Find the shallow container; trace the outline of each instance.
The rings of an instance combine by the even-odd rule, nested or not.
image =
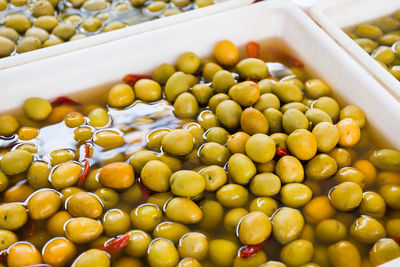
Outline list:
[[[192,51],[203,57],[211,55],[214,44],[222,39],[229,39],[242,48],[250,41],[261,42],[261,53],[265,53],[263,44],[279,40],[288,46],[292,54],[302,61],[312,74],[326,81],[332,88],[335,96],[344,102],[359,105],[365,112],[370,128],[379,130],[379,134],[375,138],[383,138],[400,150],[400,103],[387,91],[303,12],[288,1],[280,1],[270,0],[214,14],[128,37],[107,43],[49,58],[0,71],[0,79],[2,86],[0,93],[0,112],[15,109],[28,97],[37,96],[52,99],[61,95],[73,95],[78,94],[83,98],[89,97],[86,92],[100,91],[109,88],[111,84],[119,81],[126,73],[150,74],[155,67],[163,62],[174,63],[178,55],[186,51]],[[400,266],[400,258],[384,266]]]
[[[4,58],[0,58],[0,70],[20,65],[50,57],[70,52],[119,39],[148,31],[182,22],[188,21],[192,19],[227,10],[252,3],[254,0],[215,0],[216,4],[209,6],[185,12],[172,16],[144,22],[121,29],[92,36],[91,37],[64,43],[58,45],[40,49],[23,54],[21,54]]]
[[[342,29],[354,26],[366,22],[390,15],[400,9],[400,1],[396,0],[338,0],[334,1],[326,0],[317,4],[310,9],[310,15],[327,33],[349,53],[380,83],[396,98],[400,101],[400,82],[395,78],[351,39]]]

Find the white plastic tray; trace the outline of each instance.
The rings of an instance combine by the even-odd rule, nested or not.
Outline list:
[[[202,57],[209,56],[215,43],[223,39],[229,39],[239,46],[243,46],[250,40],[263,41],[269,38],[281,38],[291,46],[293,52],[318,76],[328,82],[338,96],[349,102],[360,106],[366,113],[369,124],[380,129],[382,135],[398,148],[400,148],[400,124],[400,104],[320,28],[298,8],[286,1],[277,1],[271,0],[215,14],[174,25],[85,49],[0,71],[0,79],[3,88],[0,92],[0,112],[20,106],[24,99],[31,96],[39,96],[50,99],[60,95],[65,95],[95,88],[102,88],[120,80],[126,73],[149,73],[161,62],[174,62],[179,54],[185,51],[193,51]],[[399,266],[399,258],[386,266]]]
[[[40,49],[23,54],[4,58],[0,58],[0,70],[20,65],[58,55],[104,43],[130,36],[140,33],[150,31],[162,27],[186,21],[203,16],[227,10],[252,3],[254,0],[215,0],[216,4],[214,5],[189,11],[172,16],[149,21],[134,25],[118,30],[93,36],[86,38],[49,47]]]
[[[349,37],[343,32],[342,28],[350,27],[355,25],[389,15],[400,9],[400,0],[338,0],[334,1],[326,0],[317,4],[310,9],[310,14],[315,21],[359,62],[375,78],[395,97],[400,101],[400,82],[396,79],[386,70],[381,66],[360,47]]]

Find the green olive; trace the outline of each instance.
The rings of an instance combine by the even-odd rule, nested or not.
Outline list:
[[[281,202],[286,206],[290,207],[295,208],[303,206],[308,202],[311,200],[313,194],[311,189],[306,185],[299,183],[289,183],[291,184],[287,184],[282,187],[280,192]]]
[[[312,158],[316,154],[317,150],[317,143],[316,139],[312,133],[307,130],[303,129],[298,129],[294,131],[288,136],[287,140],[287,144],[289,149],[291,153],[299,159],[302,160],[308,160]]]
[[[77,182],[80,175],[82,171],[82,167],[76,163],[72,162],[66,162],[61,164],[56,168],[55,168],[51,175],[50,180],[51,183],[54,188],[59,189],[74,185]]]
[[[256,173],[256,168],[254,164],[250,158],[245,155],[240,153],[237,153],[232,155],[228,161],[228,163],[227,168],[229,176],[236,182],[240,184],[248,184],[252,178]]]
[[[216,109],[216,115],[219,121],[226,127],[230,129],[234,129],[239,127],[241,114],[242,114],[242,110],[239,104],[232,100],[225,100],[218,104],[218,105]]]
[[[143,204],[132,210],[130,214],[132,225],[136,228],[145,231],[152,231],[162,220],[162,213],[160,209],[156,205],[146,203],[148,204]]]
[[[99,237],[103,231],[103,227],[101,223],[93,219],[88,218],[84,217],[78,217],[70,220],[65,224],[65,234],[68,239],[73,242],[78,244],[87,243],[92,241]]]
[[[339,116],[339,111],[340,109],[338,103],[333,98],[324,96],[317,99],[312,107],[320,109],[326,112],[331,118],[333,122],[336,122],[338,120]]]
[[[176,98],[176,99],[173,106],[175,115],[179,118],[187,118],[196,117],[199,109],[199,106],[197,101],[195,97],[190,93],[185,92],[181,94]]]
[[[50,114],[52,111],[52,107],[49,102],[44,99],[36,97],[32,97],[25,100],[23,107],[24,112],[26,116],[36,121],[42,121],[46,119]]]
[[[203,234],[195,232],[191,232],[186,234],[179,240],[178,251],[181,258],[186,258],[190,257],[200,261],[207,257],[208,247],[208,243],[207,239]]]
[[[211,127],[210,130],[209,128],[205,134],[205,137],[207,142],[215,142],[225,146],[226,143],[228,138],[229,132],[224,129],[225,128],[219,127]]]
[[[305,104],[298,102],[291,102],[284,105],[280,108],[280,111],[283,113],[287,111],[289,109],[296,109],[304,113],[308,110],[308,108]]]
[[[371,55],[374,59],[381,63],[386,64],[390,64],[395,60],[396,56],[396,55],[393,50],[392,50],[388,47],[380,46],[373,51]]]
[[[211,82],[213,78],[213,77],[218,71],[222,70],[222,67],[217,64],[213,62],[207,62],[204,66],[203,68],[202,75],[204,78],[206,82]]]
[[[363,198],[360,205],[359,210],[361,214],[368,215],[377,218],[383,217],[386,211],[386,204],[383,198],[379,194],[375,192],[370,191],[368,192],[364,192],[363,194]]]
[[[297,102],[301,102],[303,98],[303,95],[301,89],[295,85],[287,81],[280,81],[275,84],[272,91],[279,99],[281,103]]]
[[[57,37],[51,37],[43,43],[43,47],[47,47],[56,45],[60,44],[64,42],[63,40]]]
[[[312,99],[317,99],[323,96],[325,96],[329,95],[330,91],[330,87],[323,81],[319,79],[311,79],[311,80],[306,81],[304,91],[306,96]]]
[[[210,260],[211,260],[214,265],[212,266],[218,266],[225,267],[232,266],[233,262],[238,250],[238,246],[233,242],[228,240],[222,239],[213,239],[209,244],[209,251],[208,255]]]
[[[124,28],[127,26],[124,22],[117,21],[113,21],[104,26],[104,29],[103,27],[102,32],[108,32]],[[96,17],[101,20],[102,20],[100,16]]]
[[[192,224],[201,221],[203,215],[201,210],[198,205],[189,199],[180,197],[175,197],[167,202],[165,208],[165,213],[168,218],[173,221],[184,224]]]
[[[214,142],[205,143],[205,144],[199,148],[199,155],[201,162],[207,165],[215,165],[224,166],[228,160],[230,156],[230,154],[228,148],[220,144]]]
[[[13,29],[19,32],[19,33],[23,33],[24,32],[31,27],[31,22],[25,15],[18,13],[12,13],[5,16],[5,20],[4,24],[5,26]]]
[[[372,40],[367,38],[357,38],[359,39],[355,39],[355,42],[365,51],[369,54],[378,46],[378,44]]]
[[[15,43],[11,40],[5,37],[1,36],[0,37],[0,58],[9,56],[15,49]],[[1,130],[3,130],[2,128]],[[3,126],[2,127],[3,129]]]
[[[164,239],[157,239],[151,243],[149,247],[147,258],[148,262],[151,267],[157,267],[155,266],[163,267],[172,266],[170,267],[176,266],[179,261],[179,257],[177,249],[176,249],[171,241]]]
[[[300,111],[296,109],[288,109],[283,115],[282,120],[282,124],[283,128],[287,134],[291,134],[294,130],[299,129],[308,129],[309,127],[309,122],[305,115]]]
[[[100,108],[96,108],[89,112],[88,116],[89,122],[90,125],[94,127],[103,127],[109,124],[111,119],[110,118],[108,113],[106,109],[98,107]],[[116,100],[114,100],[111,102],[108,103],[118,103],[113,101],[115,101]]]
[[[182,54],[177,58],[176,65],[177,69],[182,72],[192,74],[196,72],[200,65],[200,59],[195,53],[191,52],[187,52]]]
[[[157,1],[150,3],[147,7],[146,5],[146,9],[151,12],[159,12],[164,9],[166,8],[166,3],[162,1]]]
[[[82,7],[88,11],[97,11],[105,9],[107,6],[107,2],[104,0],[88,0],[83,3]]]
[[[9,179],[8,178],[4,173],[0,171],[0,192],[1,192],[5,191],[8,187],[9,183]]]
[[[304,219],[302,215],[298,210],[289,207],[285,207],[278,210],[273,216],[272,220],[273,226],[272,231],[273,229],[273,234],[276,240],[280,243],[284,245],[296,239],[301,235],[304,225]]]
[[[127,84],[122,83],[118,83],[113,86],[108,93],[107,99],[110,106],[116,108],[123,108],[132,104],[135,99],[135,94],[132,88]]]
[[[263,113],[267,120],[268,121],[269,131],[270,134],[279,133],[283,131],[282,125],[282,121],[283,115],[280,111],[274,108],[266,108]]]
[[[0,244],[0,248],[1,250],[5,250],[9,248],[10,246],[18,241],[18,238],[16,234],[10,231],[6,230],[0,230],[0,240],[1,240]]]
[[[0,27],[0,36],[4,37],[14,42],[18,41],[20,37],[18,33],[15,29],[7,27]]]
[[[171,76],[176,72],[175,68],[171,65],[167,63],[162,63],[164,64],[159,65],[154,71],[152,75],[152,79],[162,85],[164,85]]]
[[[246,209],[240,208],[235,208],[230,210],[226,213],[226,214],[224,218],[224,226],[227,232],[228,231],[230,233],[236,233],[236,229],[239,222],[242,218],[244,215],[248,214],[248,211]]]
[[[360,266],[361,258],[358,250],[351,242],[347,241],[340,241],[328,247],[328,256],[330,261],[334,267],[338,267],[344,266],[342,267]]]
[[[195,97],[197,101],[200,105],[206,105],[213,96],[214,92],[213,88],[210,87],[210,86],[203,84],[197,84],[193,86],[191,92]]]
[[[368,244],[372,244],[382,238],[386,236],[386,232],[384,226],[380,222],[373,218],[369,216],[364,215],[359,217],[355,220],[350,228],[350,233],[357,241]]]
[[[361,24],[356,28],[355,33],[360,37],[372,39],[376,39],[377,38],[383,34],[382,30],[376,26],[368,24]]]
[[[219,202],[212,200],[204,200],[199,203],[201,209],[203,213],[203,217],[199,224],[198,225],[200,229],[203,229],[209,231],[213,230],[219,226],[223,219],[224,212],[224,208],[223,207]]]
[[[93,132],[92,128],[88,127],[80,127],[75,129],[73,135],[74,133],[74,139],[79,142],[83,142],[92,138],[93,134]]]
[[[203,192],[206,186],[206,182],[203,176],[202,176],[196,172],[188,170],[180,170],[180,171],[173,173],[170,179],[170,184],[172,193],[178,196],[187,197],[195,197]]]
[[[207,130],[212,127],[215,127],[220,126],[220,123],[216,115],[212,112],[208,110],[205,110],[201,112],[197,118],[198,123],[206,130]],[[237,119],[240,120],[240,117]]]
[[[268,162],[274,158],[276,149],[275,144],[275,143],[272,139],[272,138],[264,134],[258,133],[260,134],[255,134],[248,139],[245,146],[246,154],[255,162],[260,163],[264,163]],[[249,163],[246,163],[245,167],[249,166]],[[228,172],[229,170],[229,161],[228,163]],[[234,154],[234,156],[240,154]]]
[[[324,180],[329,178],[333,176],[336,172],[338,168],[337,169],[337,164],[335,160],[331,157],[325,154],[319,154],[312,159],[306,164],[305,169],[306,177],[317,180]]]
[[[332,150],[337,144],[340,136],[339,131],[331,122],[321,122],[316,125],[312,131],[312,133],[316,139],[317,143],[317,147],[318,151],[323,152],[327,152]]]
[[[236,68],[241,78],[248,78],[260,80],[264,78],[268,75],[268,69],[264,61],[261,60],[256,58],[248,58],[241,60],[236,66]]]
[[[400,186],[396,185],[392,185],[388,184],[389,185],[383,185],[379,190],[380,195],[384,198],[385,201],[388,206],[395,209],[399,209],[400,207],[400,202],[399,204],[400,196]]]
[[[238,236],[241,242],[246,245],[255,245],[260,243],[266,240],[270,235],[272,230],[272,226],[268,216],[261,212],[257,211],[254,211],[249,213],[242,218],[238,227]]]
[[[65,41],[69,39],[75,34],[76,30],[74,26],[72,24],[68,23],[63,23],[58,25],[52,30],[52,34],[56,36]]]
[[[146,137],[146,143],[147,148],[156,151],[160,151],[162,139],[170,130],[171,129],[165,128],[161,128],[163,129],[159,129],[149,132],[148,133]]]
[[[246,188],[240,185],[236,184],[228,184],[223,186],[217,191],[216,196],[217,200],[224,206],[230,208],[235,208],[244,206],[247,203],[248,199],[248,192]]]
[[[362,188],[357,183],[348,181],[340,184],[336,186],[330,191],[329,195],[332,205],[337,209],[341,211],[349,211],[359,206],[362,200]]]
[[[371,250],[369,254],[369,258],[371,262],[374,266],[380,265],[392,260],[398,257],[400,257],[400,248],[396,242],[392,239],[384,238],[376,242]]]
[[[312,123],[312,127],[314,127],[321,122],[327,122],[332,123],[332,120],[330,116],[324,111],[320,109],[316,108],[310,108],[312,109],[308,109],[305,113],[305,115],[308,120],[308,121]]]
[[[272,173],[270,173],[264,172],[266,173],[261,173],[256,175],[251,181],[250,185],[250,189],[253,194],[257,196],[267,196],[265,197],[277,195],[276,194],[280,192],[281,186],[281,181],[278,176]]]
[[[165,135],[162,140],[162,149],[166,152],[172,155],[179,156],[181,156],[189,153],[193,150],[194,144],[193,135],[192,137],[191,133],[185,130],[179,129],[174,129],[176,130],[172,130]]]
[[[157,155],[153,152],[149,151],[140,151],[138,152],[137,152],[132,156],[130,161],[130,165],[132,165],[136,173],[140,173],[142,170],[142,169],[146,163],[152,160],[158,160],[158,159]]]
[[[334,219],[328,219],[322,221],[318,223],[315,229],[315,232],[318,239],[324,242],[329,243],[334,243],[345,239],[347,234],[347,230],[345,225],[339,221]]]
[[[158,160],[152,160],[147,162],[144,166],[141,171],[141,180],[146,187],[154,191],[159,192],[164,192],[169,190],[170,186],[169,184],[172,173],[168,165]]]
[[[259,197],[252,200],[249,206],[249,210],[252,212],[254,211],[258,211],[263,213],[267,215],[269,217],[271,217],[278,208],[278,204],[276,200],[272,198],[268,197]]]
[[[109,254],[104,251],[97,249],[91,249],[84,252],[74,261],[73,266],[78,267],[95,266],[102,267],[106,267],[110,266],[110,258]]]
[[[51,190],[44,190],[38,191],[32,195],[30,197],[27,204],[28,212],[31,218],[35,220],[41,220],[46,219],[53,215],[53,214],[57,212],[61,205],[61,199],[59,194]]]
[[[102,222],[104,229],[104,231],[107,235],[112,236],[116,236],[124,233],[127,232],[130,226],[131,222],[128,214],[125,212],[121,210],[117,209],[113,209],[108,211],[104,214],[102,221]]]
[[[264,115],[261,112],[254,108],[246,108],[242,113],[240,119],[240,124],[243,131],[251,135],[253,135],[259,133],[265,134],[268,132],[269,128],[268,121]]]
[[[251,81],[243,81],[245,82],[237,83],[238,84],[232,86],[229,90],[229,95],[232,99],[233,100],[242,106],[245,107],[251,106],[257,102],[260,96],[260,91],[257,84]]]
[[[263,79],[258,82],[258,87],[259,85],[261,95],[268,93],[271,93],[273,91],[273,87],[274,87],[276,82],[274,80],[268,79]]]
[[[27,151],[18,149],[16,150],[5,153],[1,159],[0,164],[1,169],[4,174],[7,175],[14,175],[19,174],[23,172],[28,169],[32,162],[33,158],[32,154]]]
[[[166,82],[164,90],[166,98],[170,101],[175,101],[178,96],[183,93],[189,91],[190,85],[185,73],[181,72],[176,72],[170,76]]]
[[[101,201],[102,204],[105,210],[107,210],[113,208],[117,205],[119,198],[119,197],[118,193],[114,190],[110,188],[106,188],[102,187],[100,188],[98,188],[94,193]]]
[[[280,178],[282,182],[283,183],[302,182],[304,178],[304,171],[303,167],[301,163],[296,157],[290,156],[285,156],[281,158],[277,161],[276,168],[276,173]]]
[[[275,95],[271,93],[265,93],[260,96],[259,100],[255,103],[254,108],[255,108],[262,112],[268,108],[280,109],[280,103],[279,98]]]
[[[400,219],[391,219],[386,222],[386,228],[387,234],[390,238],[391,237],[399,236],[400,230]]]
[[[366,185],[366,179],[363,173],[357,169],[352,167],[345,167],[339,169],[335,177],[335,178],[339,183],[349,181],[357,183],[362,188],[364,188]]]
[[[314,253],[314,249],[313,245],[310,241],[302,239],[300,239],[291,242],[283,247],[280,254],[280,259],[286,264],[290,266],[298,266],[304,264],[311,261],[312,258]]]
[[[395,150],[391,149],[382,149],[380,150],[376,150],[369,158],[370,162],[374,164],[377,167],[383,170],[388,171],[399,171],[400,169],[400,151]]]
[[[66,207],[69,213],[75,217],[81,217],[96,218],[100,216],[103,211],[103,207],[101,201],[93,194],[85,192],[76,192],[69,197],[66,202]]]
[[[212,80],[212,87],[216,93],[227,93],[230,88],[234,85],[235,85],[235,79],[231,72],[225,70],[221,70],[217,72],[216,72]]]
[[[32,13],[34,17],[37,17],[49,15],[51,16],[54,15],[54,9],[53,5],[49,2],[45,0],[40,0],[36,2],[34,2],[33,7]]]
[[[147,251],[150,243],[151,241],[151,237],[146,232],[139,230],[133,230],[126,233],[129,234],[129,239],[123,251],[130,256],[135,257],[142,257],[146,255],[147,255]]]
[[[334,148],[327,154],[330,156],[335,160],[338,166],[338,168],[346,167],[351,165],[351,155],[348,150],[347,150],[344,148]]]
[[[3,229],[13,231],[18,229],[25,225],[28,219],[28,214],[26,210],[22,205],[15,203],[8,203],[0,205],[0,227]]]
[[[20,125],[19,124],[17,120],[13,116],[9,115],[1,115],[0,118],[0,136],[5,136],[7,137],[12,135],[16,132]]]
[[[158,226],[154,229],[153,234],[154,238],[163,238],[167,239],[171,241],[175,244],[179,244],[178,243],[182,236],[183,236],[191,230],[186,226],[182,224],[173,222],[166,221],[156,225]]]

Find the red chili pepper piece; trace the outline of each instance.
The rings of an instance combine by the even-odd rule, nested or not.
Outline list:
[[[77,102],[66,96],[63,96],[59,97],[50,104],[54,107],[59,106],[64,104],[71,105],[81,105],[81,103]]]
[[[136,84],[135,83],[141,79],[149,79],[152,77],[148,75],[138,74],[128,74],[123,77],[123,81],[132,87]]]
[[[269,54],[270,53],[274,55],[287,64],[292,66],[301,68],[305,66],[304,65],[303,62],[298,59],[297,58],[286,53],[279,49],[272,47],[268,47]]]
[[[28,239],[30,237],[35,233],[36,227],[34,221],[31,219],[29,219],[27,223],[22,230],[22,234],[24,238],[24,239]]]
[[[141,204],[145,203],[150,196],[152,192],[151,191],[151,190],[146,187],[142,182],[141,180],[139,183],[139,186],[142,196],[140,203]]]
[[[276,153],[277,156],[281,157],[285,156],[290,155],[290,153],[288,149],[281,148],[277,148]]]
[[[260,47],[259,44],[253,41],[251,41],[247,43],[246,48],[247,53],[248,57],[253,58],[258,58],[259,56],[259,51]]]
[[[129,234],[126,234],[119,237],[105,243],[103,246],[97,248],[104,251],[105,251],[111,255],[112,256],[114,255],[123,249],[127,244],[129,240],[130,236]]]
[[[79,177],[78,180],[78,185],[80,185],[80,186],[84,184],[84,182],[86,179],[89,173],[90,169],[90,164],[88,160],[86,158],[84,161],[84,167],[83,171]]]
[[[90,156],[90,147],[91,146],[87,145],[85,147],[85,159],[88,159]]]
[[[258,80],[251,78],[246,78],[246,81],[251,81],[255,83],[258,83]]]
[[[256,245],[248,245],[241,248],[240,253],[240,257],[243,258],[247,258],[251,257],[251,256],[259,251],[265,246],[268,244],[269,240],[266,240]]]
[[[397,237],[392,237],[392,238],[400,247],[400,236],[395,236]]]

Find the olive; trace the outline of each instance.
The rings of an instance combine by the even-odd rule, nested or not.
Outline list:
[[[281,103],[297,102],[301,102],[303,98],[303,95],[301,89],[295,85],[287,81],[280,81],[275,84],[272,91],[279,99]]]
[[[11,230],[11,231],[16,230],[24,226],[28,219],[28,214],[26,210],[22,205],[15,203],[8,203],[0,205],[0,226],[2,229]]]
[[[280,194],[281,198],[281,202],[285,205],[289,207],[293,207],[294,208],[303,206],[312,199],[312,194],[313,194],[311,189],[306,185],[299,183],[291,183],[284,185],[281,189]]]
[[[241,60],[236,66],[236,68],[241,78],[249,78],[259,80],[266,78],[268,74],[268,70],[267,66],[263,60],[256,58],[248,58]]]
[[[74,243],[82,244],[83,243],[87,243],[92,241],[96,239],[101,235],[103,231],[103,227],[101,223],[93,219],[88,218],[84,217],[79,217],[68,220],[64,226],[65,235],[68,239]]]
[[[399,201],[400,197],[400,186],[396,185],[383,185],[379,190],[380,195],[384,198],[385,201],[388,206],[394,209],[399,209],[400,207]]]
[[[330,156],[335,160],[338,166],[338,168],[346,167],[351,165],[351,155],[349,151],[343,148],[334,148],[327,154]]]
[[[349,211],[359,206],[362,200],[363,194],[361,187],[357,183],[347,181],[349,182],[344,182],[332,188],[329,194],[330,199],[333,206],[337,209],[341,211]]]
[[[176,99],[173,106],[175,115],[179,118],[189,118],[197,116],[198,110],[199,108],[198,103],[195,97],[191,93],[185,92],[181,94],[176,98]]]
[[[271,223],[267,215],[258,211],[254,211],[249,213],[242,218],[238,227],[238,235],[241,242],[246,245],[255,245],[260,243],[266,240],[270,236],[272,227]]]
[[[347,234],[347,230],[345,225],[339,221],[334,219],[327,219],[318,223],[315,229],[315,232],[318,239],[324,242],[329,243],[334,243],[345,239]]]
[[[358,250],[351,242],[347,241],[340,241],[328,247],[328,256],[331,263],[334,267],[345,267],[360,266],[361,259],[360,254]]]
[[[198,152],[201,162],[207,165],[215,165],[224,166],[228,160],[230,156],[230,154],[228,148],[220,144],[213,142],[208,142],[210,143],[206,143],[199,148],[199,152]]]
[[[179,129],[174,129],[176,130],[172,130],[165,135],[162,140],[162,147],[164,151],[172,155],[179,156],[184,155],[189,153],[193,150],[194,144],[193,135],[192,137],[191,133],[185,130]]]
[[[84,252],[78,256],[72,265],[73,266],[78,267],[95,266],[102,267],[106,267],[110,266],[110,257],[108,253],[104,251],[97,249],[91,249]]]
[[[239,83],[238,83],[232,86],[229,90],[229,95],[232,99],[233,100],[242,106],[245,107],[251,106],[257,102],[260,96],[260,92],[259,88],[257,84],[251,81],[247,81]]]
[[[167,239],[171,241],[175,244],[179,244],[178,243],[182,236],[183,236],[190,231],[188,227],[182,224],[173,222],[165,221],[161,223],[157,225],[157,226],[153,231],[153,236],[156,238],[163,238]]]
[[[232,155],[228,161],[227,167],[228,173],[232,179],[236,182],[240,184],[248,184],[252,178],[256,173],[256,168],[254,164],[250,158],[245,155],[240,153],[235,153],[237,154]]]
[[[228,184],[223,186],[217,191],[216,196],[217,200],[224,206],[229,208],[233,208],[242,207],[247,203],[248,199],[248,192],[246,188],[240,185],[236,184]]]
[[[330,122],[320,122],[313,128],[312,133],[314,136],[317,142],[317,147],[318,151],[323,152],[328,152],[335,148],[335,147],[339,141],[340,135],[340,133],[338,129]]]
[[[267,196],[265,197],[272,196],[278,194],[281,188],[281,181],[278,176],[272,173],[265,172],[263,173],[257,174],[251,181],[250,186],[250,190],[254,195],[259,196]]]
[[[146,203],[134,208],[130,214],[130,215],[133,226],[138,229],[145,231],[153,231],[156,226],[162,221],[162,214],[161,210],[157,206],[153,204]]]
[[[273,134],[275,133],[279,133],[283,131],[282,125],[282,121],[283,115],[280,111],[274,108],[266,108],[263,113],[266,118],[268,122],[269,129],[269,133]]]
[[[313,245],[310,241],[302,239],[300,239],[291,242],[283,247],[280,254],[280,257],[282,261],[290,266],[298,266],[306,263],[311,261],[312,258],[314,253],[314,249]]]
[[[224,145],[227,143],[228,135],[229,137],[229,132],[224,129],[225,128],[219,127],[211,127],[210,130],[209,128],[205,134],[205,137],[207,142],[214,142]]]
[[[316,154],[317,150],[317,143],[316,139],[312,133],[307,130],[303,129],[297,129],[290,134],[287,139],[287,144],[289,149],[291,153],[299,159],[302,160],[308,160],[312,158]]]
[[[118,108],[123,108],[132,104],[135,99],[135,94],[132,88],[127,84],[122,83],[118,83],[113,86],[108,93],[108,103],[111,107]]]
[[[159,192],[163,192],[168,191],[170,187],[169,183],[172,173],[169,167],[164,163],[158,160],[152,160],[147,162],[142,169],[141,174],[141,180],[146,187],[152,190]]]
[[[309,178],[317,180],[325,180],[333,176],[337,171],[337,164],[335,160],[331,157],[325,154],[319,154],[313,158],[306,164],[305,169],[305,173],[307,178]]]
[[[194,171],[186,170],[180,170],[180,171],[173,173],[170,179],[170,184],[172,193],[178,196],[187,197],[194,197],[202,193],[206,186],[206,182],[203,176]]]
[[[311,108],[305,111],[305,115],[309,122],[311,122],[312,126],[313,127],[314,127],[320,123],[323,122],[327,122],[332,123],[332,120],[330,116],[324,111],[318,108]]]
[[[269,128],[268,121],[266,117],[261,112],[254,108],[246,108],[242,113],[240,119],[240,124],[243,131],[251,135],[253,135],[257,133],[261,133],[265,134],[268,132]]]
[[[373,218],[369,216],[364,215],[359,217],[355,220],[350,228],[350,233],[357,241],[368,244],[373,244],[381,238],[386,237],[386,232],[384,226],[380,222]]]
[[[203,84],[197,84],[193,86],[191,92],[195,97],[197,101],[200,105],[206,105],[213,98],[214,94],[214,90],[210,86]],[[209,105],[211,110],[214,111],[215,111],[215,106],[212,110],[210,103]]]
[[[5,20],[4,24],[5,26],[13,29],[19,32],[19,33],[23,33],[24,32],[31,27],[31,22],[25,15],[18,13],[12,13],[5,16]]]
[[[224,93],[228,92],[229,88],[231,88],[235,83],[236,82],[234,77],[231,72],[225,70],[221,70],[216,72],[212,80],[212,86],[213,90],[217,93]]]
[[[49,264],[53,266],[66,266],[72,262],[76,255],[77,250],[74,244],[68,240],[59,236],[48,241],[43,249],[42,254],[43,262]]]
[[[273,87],[274,87],[276,82],[274,80],[267,78],[268,79],[263,79],[258,82],[258,85],[260,89],[260,92],[262,95],[267,93],[271,93],[273,91]]]
[[[208,110],[205,110],[201,112],[197,118],[198,123],[206,130],[207,130],[212,127],[220,126],[220,123],[216,115],[212,112]]]
[[[167,63],[162,63],[164,64],[159,65],[154,71],[152,75],[152,79],[162,85],[164,85],[167,81],[175,72],[175,68],[171,65]]]
[[[214,46],[214,48],[213,53],[216,59],[219,63],[223,65],[230,66],[234,65],[238,62],[239,58],[239,52],[238,48],[230,41],[228,40],[224,40],[219,42]]]
[[[241,119],[242,111],[242,110],[239,104],[232,100],[223,100],[216,108],[216,115],[219,121],[226,127],[230,129],[234,129],[239,127]]]
[[[282,182],[282,183],[301,182],[303,181],[304,177],[304,171],[303,167],[301,163],[296,157],[290,156],[285,156],[281,158],[277,161],[276,168],[276,173],[280,178]]]
[[[359,210],[361,214],[363,214],[371,216],[377,218],[383,217],[386,211],[386,204],[383,198],[379,194],[375,192],[370,191],[368,192],[364,192],[363,194],[363,198],[360,205]]]
[[[396,242],[392,239],[384,238],[376,242],[371,250],[369,254],[369,258],[371,262],[374,266],[380,265],[392,260],[400,256],[400,248]]]
[[[14,134],[20,126],[16,118],[10,115],[1,115],[0,118],[0,135],[3,136],[10,136]],[[0,51],[0,55],[1,57],[1,53]],[[0,39],[1,41],[1,37]]]
[[[199,148],[204,142],[204,131],[200,124],[194,123],[189,123],[184,126],[184,129],[190,132],[194,138],[194,148]],[[161,140],[160,141],[161,143]]]
[[[126,163],[122,162],[115,162],[107,165],[102,168],[99,173],[98,178],[100,183],[105,186],[115,189],[125,189],[131,186],[135,182],[135,177],[132,166]],[[115,179],[116,176],[119,179]]]
[[[175,222],[186,224],[192,224],[201,221],[203,215],[201,210],[198,205],[189,199],[180,197],[175,197],[167,202],[165,206],[165,211],[167,218]]]
[[[4,154],[1,159],[0,163],[0,167],[2,171],[5,175],[14,175],[22,173],[28,169],[32,162],[33,158],[32,154],[27,151],[18,149],[18,150],[11,151]]]
[[[200,59],[195,53],[191,52],[187,52],[182,54],[177,58],[176,65],[177,69],[182,72],[192,74],[196,72],[200,65]]]
[[[176,266],[179,261],[179,257],[178,252],[171,241],[161,238],[153,240],[149,247],[147,257],[148,262],[151,267],[165,267],[169,266],[172,267]]]
[[[18,241],[18,238],[16,234],[10,231],[6,230],[0,230],[0,248],[2,251],[8,249],[10,246]]]
[[[7,266],[13,267],[26,266],[40,264],[42,261],[40,252],[35,248],[35,246],[29,243],[22,242],[18,242],[11,246],[8,250],[7,262]]]
[[[205,190],[208,191],[214,191],[216,190],[226,183],[227,179],[227,176],[225,170],[219,166],[213,165],[204,168],[199,171],[199,174],[203,176],[205,178],[206,184]]]
[[[204,200],[199,203],[201,209],[203,213],[203,217],[199,224],[198,225],[200,229],[202,229],[210,231],[214,229],[218,226],[219,226],[222,221],[224,213],[224,210],[222,206],[219,202],[212,200]]]
[[[190,85],[185,73],[181,72],[178,71],[171,75],[166,82],[164,90],[166,98],[170,101],[175,101],[178,96],[183,93],[189,91]]]
[[[49,233],[53,236],[65,236],[64,230],[63,227],[66,222],[72,218],[72,216],[66,211],[60,211],[51,216],[47,221],[46,226]]]
[[[287,207],[285,207],[278,210],[273,216],[272,221],[273,225],[272,229],[275,239],[280,243],[284,245],[296,239],[301,235],[304,225],[304,219],[301,213],[297,210]]]
[[[357,144],[360,140],[360,138],[361,134],[360,129],[357,123],[354,119],[350,118],[347,118],[340,120],[336,126],[338,128],[339,132],[339,141],[338,143],[342,146],[347,147],[351,147]]]
[[[38,191],[31,196],[28,201],[27,206],[30,217],[35,220],[41,220],[46,219],[53,215],[53,214],[57,212],[61,205],[61,199],[58,193],[54,191],[50,190],[42,190]]]
[[[261,113],[262,112],[268,108],[273,108],[279,110],[280,108],[280,103],[279,98],[275,95],[271,93],[265,93],[260,96],[259,100],[255,103],[254,108],[258,109]]]
[[[387,171],[396,171],[400,170],[400,152],[396,150],[390,149],[382,149],[380,150],[376,150],[369,158],[370,162],[380,169]]]
[[[311,223],[317,223],[323,220],[332,218],[333,217],[335,213],[335,209],[332,205],[328,197],[326,196],[317,196],[319,197],[314,197],[311,201],[306,204],[303,210],[306,220]]]
[[[204,78],[206,82],[211,82],[213,78],[213,77],[218,71],[222,70],[222,67],[217,64],[213,62],[207,62],[204,66],[203,68],[202,75]]]
[[[288,109],[283,115],[282,120],[282,124],[283,128],[287,134],[291,134],[294,130],[299,129],[307,129],[309,128],[309,124],[308,120],[304,114],[300,111],[296,109]]]
[[[119,194],[114,190],[109,188],[99,187],[94,193],[100,200],[103,207],[106,210],[113,208],[117,205],[119,198]]]
[[[232,266],[233,262],[238,250],[238,246],[233,242],[228,240],[222,239],[213,239],[209,244],[209,249],[208,256],[209,258],[215,266],[219,266],[223,267]]]
[[[349,181],[357,183],[362,188],[364,188],[366,185],[366,180],[364,174],[357,169],[352,167],[342,167],[344,168],[340,168],[336,174],[335,178],[339,183],[347,181]]]
[[[309,79],[305,84],[304,91],[306,96],[311,98],[313,99],[317,99],[323,96],[325,96],[329,95],[330,91],[330,87],[323,81],[319,79]]]

